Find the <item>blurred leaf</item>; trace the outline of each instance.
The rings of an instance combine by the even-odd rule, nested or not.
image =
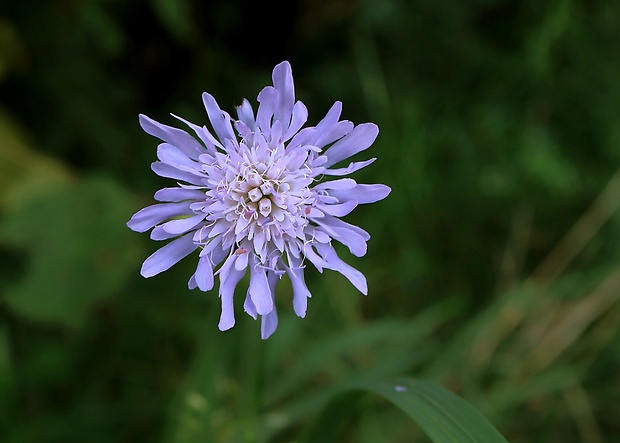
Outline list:
[[[191,17],[190,4],[187,0],[151,0],[152,6],[158,18],[171,35],[179,41],[184,43],[188,41],[192,30],[190,18]]]
[[[89,307],[95,302],[109,296],[119,289],[136,262],[137,248],[124,222],[132,212],[126,192],[109,179],[98,178],[86,180],[80,184],[57,189],[53,192],[29,200],[18,210],[9,214],[0,225],[0,241],[21,249],[30,256],[30,264],[27,274],[17,283],[9,287],[3,299],[12,310],[36,320],[58,322],[68,326],[80,326],[85,321]]]
[[[12,406],[11,408],[12,392],[12,388],[15,380],[12,372],[12,364],[9,346],[9,333],[7,324],[0,320],[0,403],[2,406],[0,409],[0,439],[4,439],[4,431],[8,428],[11,422]]]
[[[362,383],[351,387],[352,390],[359,390],[375,394],[391,402],[414,420],[435,443],[480,443],[507,442],[496,429],[476,410],[461,398],[434,382],[404,378],[396,378],[388,381]],[[324,443],[341,441],[340,436],[341,429],[338,425],[339,421],[351,415],[350,405],[355,403],[355,399],[350,392],[343,397],[336,398],[335,402],[327,407],[312,429],[307,440],[308,443]]]
[[[68,169],[58,162],[31,149],[24,140],[18,129],[8,116],[0,110],[0,207],[9,210],[15,209],[34,196],[49,192],[57,187],[66,185],[71,179]]]
[[[79,11],[81,15],[80,19],[84,24],[86,32],[93,37],[103,52],[112,56],[118,56],[122,51],[125,44],[125,40],[122,28],[113,19],[107,11],[102,6],[104,5],[94,2],[85,2],[80,5],[81,7]]]
[[[26,49],[15,26],[8,20],[0,16],[0,81],[2,81],[6,74],[13,68],[24,64],[27,57]]]
[[[580,185],[579,174],[572,164],[564,156],[561,149],[548,132],[540,128],[528,127],[523,131],[523,147],[522,156],[520,160],[529,179],[534,183],[554,196],[569,196],[579,190]]]
[[[446,300],[421,312],[412,319],[401,321],[387,320],[365,325],[361,328],[340,331],[332,336],[307,346],[298,363],[284,372],[273,375],[277,381],[269,392],[270,401],[277,402],[288,396],[294,395],[313,377],[321,372],[323,368],[340,369],[345,372],[349,369],[342,368],[342,363],[345,357],[366,356],[370,354],[369,350],[373,348],[376,361],[371,369],[367,369],[364,376],[368,378],[388,373],[395,369],[402,372],[421,356],[421,347],[417,346],[417,352],[393,352],[403,346],[413,347],[437,330],[454,316],[459,307],[450,300]]]
[[[11,377],[11,362],[9,350],[9,337],[7,325],[0,323],[0,396],[4,393],[6,388],[10,387]]]

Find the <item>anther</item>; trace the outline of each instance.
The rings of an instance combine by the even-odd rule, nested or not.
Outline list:
[[[261,190],[263,195],[268,195],[272,193],[272,187],[270,183],[268,182],[264,182],[264,183],[260,185],[260,190]]]
[[[259,188],[254,188],[248,191],[248,196],[252,202],[256,202],[260,200],[263,194],[261,192]]]
[[[255,187],[260,186],[263,182],[263,181],[258,173],[253,172],[247,175],[247,182],[251,185]]]
[[[264,198],[260,200],[259,205],[259,210],[260,214],[266,217],[270,214],[271,210],[271,200],[267,198]]]

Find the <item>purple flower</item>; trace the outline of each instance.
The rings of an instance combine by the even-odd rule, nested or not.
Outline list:
[[[238,120],[221,110],[212,95],[204,92],[203,100],[213,131],[186,121],[176,116],[195,132],[197,139],[182,130],[161,124],[141,114],[139,123],[147,133],[162,140],[157,152],[159,161],[152,164],[152,170],[160,176],[178,180],[177,186],[158,190],[154,197],[160,203],[145,208],[136,213],[127,224],[133,231],[144,232],[152,228],[152,240],[174,239],[146,259],[140,272],[146,278],[166,270],[194,251],[199,250],[197,269],[189,281],[189,288],[210,291],[214,285],[214,275],[219,275],[219,294],[222,306],[219,329],[226,330],[234,326],[233,296],[237,285],[248,271],[251,275],[243,309],[253,318],[262,317],[261,336],[266,340],[278,326],[274,296],[275,284],[286,273],[292,282],[294,312],[304,318],[310,293],[304,281],[304,265],[309,261],[320,271],[330,269],[342,273],[362,294],[368,294],[365,276],[342,260],[332,246],[332,239],[342,243],[357,257],[363,256],[370,236],[367,231],[340,220],[359,204],[372,203],[387,197],[391,188],[381,184],[359,184],[351,178],[339,178],[320,182],[322,177],[342,177],[372,163],[375,159],[349,163],[346,167],[334,168],[336,164],[368,148],[374,142],[379,128],[371,122],[355,126],[349,121],[339,121],[342,105],[338,101],[315,127],[302,128],[309,113],[303,103],[295,100],[292,72],[288,62],[282,62],[273,69],[273,86],[267,86],[258,95],[259,106],[256,114],[247,99],[237,109]]]

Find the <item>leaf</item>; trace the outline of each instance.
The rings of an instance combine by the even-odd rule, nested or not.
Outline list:
[[[40,197],[44,194],[55,190],[70,183],[72,179],[71,173],[64,165],[52,158],[34,149],[26,143],[26,137],[11,117],[0,108],[0,208],[4,211],[12,211],[22,206],[31,198]]]
[[[12,377],[10,349],[9,348],[9,335],[8,326],[4,323],[0,321],[0,398],[11,385]]]
[[[186,0],[151,0],[152,8],[162,24],[171,35],[181,43],[185,43],[189,42],[192,31],[190,3]]]
[[[434,382],[400,377],[385,381],[357,383],[333,398],[310,431],[307,443],[325,443],[342,441],[343,423],[351,419],[351,408],[363,394],[372,393],[384,398],[398,407],[416,422],[431,440],[436,443],[507,443],[499,433],[479,412],[461,398]]]
[[[77,184],[58,188],[40,195],[33,195],[19,209],[9,212],[0,224],[0,243],[7,244],[27,255],[29,265],[24,276],[8,287],[3,297],[8,307],[15,312],[36,321],[54,322],[77,328],[85,322],[89,308],[96,302],[118,291],[136,264],[139,251],[130,231],[126,228],[125,223],[132,211],[129,198],[123,189],[108,179],[97,178],[85,180]]]

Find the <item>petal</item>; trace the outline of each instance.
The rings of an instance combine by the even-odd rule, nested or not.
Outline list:
[[[134,214],[131,219],[127,222],[127,226],[131,229],[137,232],[144,232],[161,222],[170,218],[183,215],[188,215],[193,213],[189,207],[189,202],[181,202],[179,203],[171,203],[157,204],[146,207]]]
[[[214,280],[213,269],[210,257],[206,256],[200,257],[194,277],[198,288],[202,291],[206,292],[212,289],[214,285]]]
[[[254,113],[253,109],[251,105],[247,99],[244,99],[241,105],[237,107],[237,113],[239,120],[243,122],[250,130],[254,129],[255,124]]]
[[[277,311],[275,307],[266,315],[262,316],[261,323],[261,339],[265,340],[271,336],[276,329],[278,324],[278,320]]]
[[[302,260],[294,257],[291,254],[287,254],[289,265],[290,266],[285,269],[291,281],[293,289],[293,305],[295,313],[301,318],[305,317],[307,308],[307,299],[312,296],[305,283],[304,277],[304,273],[302,265]]]
[[[287,152],[290,149],[297,148],[312,143],[316,140],[318,132],[315,127],[306,127],[294,135],[288,144],[286,148]]]
[[[351,162],[346,168],[332,169],[324,169],[323,174],[331,176],[339,176],[348,175],[369,165],[374,162],[377,158],[372,158],[362,162]]]
[[[157,156],[160,161],[179,169],[179,166],[183,165],[192,169],[200,170],[201,166],[198,162],[189,158],[184,152],[172,145],[167,143],[163,143],[158,146],[157,152]]]
[[[330,127],[336,124],[339,120],[342,110],[342,102],[336,100],[325,116],[317,125],[317,129],[322,130],[326,128]]]
[[[379,130],[375,124],[371,123],[365,123],[357,126],[343,138],[329,147],[325,153],[329,160],[323,166],[328,167],[334,164],[366,149],[372,145],[378,134]]]
[[[374,203],[387,197],[391,191],[391,188],[382,184],[359,184],[351,189],[341,190],[341,189],[329,191],[329,195],[336,197],[341,201],[348,200],[355,200],[359,204]]]
[[[317,244],[316,247],[318,251],[323,257],[327,264],[326,268],[334,270],[340,273],[346,277],[362,294],[367,295],[367,282],[365,276],[359,271],[341,260],[331,245]]]
[[[222,111],[213,96],[208,93],[204,92],[202,96],[204,105],[206,109],[209,119],[217,136],[225,145],[226,140],[232,140],[234,145],[237,145],[236,137],[233,131],[230,117],[226,112]]]
[[[354,210],[357,205],[357,202],[353,200],[350,200],[343,203],[327,205],[328,204],[317,204],[317,208],[327,214],[338,217],[342,217],[347,215]]]
[[[248,264],[248,261],[250,253],[248,252],[244,252],[246,253],[241,253],[237,258],[235,262],[235,268],[240,271],[246,269]]]
[[[155,193],[154,198],[159,201],[166,202],[180,202],[186,200],[204,200],[206,197],[204,192],[199,190],[182,188],[178,187],[174,187],[172,188],[164,188],[159,190]]]
[[[312,245],[316,245],[316,243],[305,243],[302,250],[305,257],[315,266],[318,271],[322,273],[324,268],[330,269],[328,263],[314,251]]]
[[[274,272],[269,271],[267,275],[269,285],[272,299],[272,303],[274,303],[273,309],[266,315],[261,317],[261,338],[264,340],[271,336],[276,329],[278,324],[278,320],[277,311],[275,305],[275,287],[280,277]]]
[[[272,87],[269,86],[262,89],[258,95],[259,107],[257,112],[256,123],[264,134],[269,134],[271,127],[271,121],[277,105],[277,91]]]
[[[162,227],[164,231],[169,233],[178,235],[184,233],[193,228],[203,221],[206,215],[205,213],[200,213],[191,217],[172,220],[163,224]]]
[[[267,276],[266,270],[260,266],[254,257],[251,259],[250,274],[249,293],[256,310],[259,315],[266,315],[274,308],[272,295]]]
[[[174,114],[170,115],[175,118],[189,126],[201,140],[207,149],[207,151],[210,155],[214,155],[217,151],[215,146],[222,148],[221,144],[219,143],[207,129],[206,127],[202,127],[194,124],[186,120],[181,117]]]
[[[169,243],[156,251],[144,261],[141,270],[142,277],[151,277],[166,270],[191,253],[199,247],[193,241],[193,233],[189,233]]]
[[[234,313],[233,298],[236,286],[244,275],[246,271],[239,271],[235,269],[233,265],[235,256],[231,254],[220,269],[220,287],[219,291],[222,305],[222,310],[218,327],[222,331],[227,330],[233,327],[235,323]]]
[[[274,67],[272,77],[274,88],[277,92],[277,103],[274,113],[275,119],[281,121],[285,130],[288,129],[295,101],[294,81],[293,80],[291,65],[286,61],[284,61]]]
[[[327,226],[331,229],[342,230],[350,230],[356,233],[362,237],[366,241],[370,240],[370,235],[366,231],[359,227],[348,223],[338,218],[330,216],[326,216],[322,218],[321,217],[320,222],[323,227]]]
[[[230,252],[228,247],[225,249],[221,247],[216,246],[221,246],[221,242],[216,239],[210,243],[201,251],[201,255],[209,255],[209,256],[214,267],[218,265],[225,259],[228,257]],[[205,253],[209,247],[211,248],[211,252]],[[214,248],[212,244],[216,245]]]
[[[301,101],[297,101],[293,108],[291,121],[289,126],[284,135],[283,140],[285,142],[295,135],[301,128],[306,122],[308,117],[308,111],[305,105]]]
[[[188,282],[188,288],[191,290],[195,289],[197,286],[197,284],[195,278],[195,274],[191,276]]]
[[[323,224],[319,222],[318,224],[334,239],[347,246],[350,252],[357,257],[361,257],[365,255],[367,251],[367,247],[366,240],[359,234],[349,229],[335,228]],[[318,220],[324,220],[323,218]]]
[[[287,168],[291,171],[299,169],[306,161],[308,157],[308,151],[303,148],[298,148],[296,149],[287,150],[286,160],[286,164]]]
[[[157,226],[155,226],[151,232],[150,237],[153,240],[157,241],[166,240],[178,236],[178,234],[171,234],[165,231],[161,225]]]
[[[315,144],[319,147],[323,147],[332,143],[335,141],[340,139],[349,133],[354,129],[354,125],[352,122],[344,120],[337,123],[331,127],[325,129],[319,133],[319,137],[316,139]]]
[[[203,185],[201,176],[186,171],[182,171],[168,164],[160,162],[155,162],[151,164],[151,169],[158,175],[162,177],[175,179],[187,182],[196,185]]]
[[[191,136],[183,130],[162,124],[140,113],[139,118],[139,123],[145,132],[175,146],[184,152],[188,157],[197,159],[200,154],[205,153],[205,149]]]
[[[321,190],[322,189],[350,189],[354,188],[357,184],[355,180],[348,178],[340,179],[321,183],[315,186],[313,189]],[[331,191],[329,194],[331,195]]]
[[[275,145],[282,143],[283,123],[279,120],[274,120],[273,124],[270,131],[270,136],[269,140],[270,144]]]
[[[315,140],[315,144],[320,147],[327,145],[341,138],[353,129],[354,125],[349,121],[338,121],[342,110],[342,103],[337,100],[332,106],[324,118],[316,126],[317,131]]]
[[[256,308],[253,303],[250,295],[248,290],[244,304],[244,311],[254,319],[256,320],[257,316]]]

